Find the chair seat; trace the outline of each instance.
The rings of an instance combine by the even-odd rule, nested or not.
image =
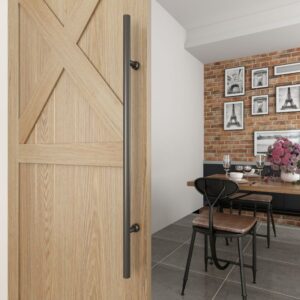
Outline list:
[[[229,200],[233,200],[238,198],[243,197],[249,194],[245,193],[242,193],[238,192],[236,193],[235,193],[227,198],[231,199]]]
[[[272,195],[260,194],[251,194],[244,196],[238,199],[239,200],[243,201],[243,200],[251,202],[251,201],[255,202],[266,203],[271,203],[273,198]]]
[[[214,229],[216,230],[234,233],[242,234],[246,233],[251,230],[254,225],[256,224],[257,220],[255,217],[243,216],[237,215],[227,214],[216,212],[215,211],[213,215]],[[204,207],[200,209],[199,216],[193,220],[193,225],[203,228],[209,228],[209,207]]]

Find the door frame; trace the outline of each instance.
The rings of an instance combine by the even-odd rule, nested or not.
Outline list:
[[[19,53],[20,49],[19,44],[19,11],[20,7],[19,0],[8,0],[8,98],[8,300],[20,300],[19,265],[19,201],[19,118],[19,96],[20,92],[19,83]],[[147,98],[142,108],[144,116],[146,116],[143,126],[144,135],[142,149],[145,153],[143,170],[145,186],[142,187],[143,195],[145,199],[145,212],[144,216],[147,220],[143,240],[147,241],[146,259],[149,263],[147,272],[149,286],[143,288],[148,288],[149,300],[151,299],[151,197],[150,193],[151,189],[151,174],[150,165],[151,167],[150,122],[151,118],[150,114],[151,110],[150,106],[151,98],[151,51],[151,0],[142,0],[146,2],[148,23],[147,34],[147,71],[146,90]]]
[[[8,0],[8,25],[9,31],[8,42],[9,56],[8,69],[9,73],[8,92],[8,296],[9,300],[19,300],[19,174],[18,151],[19,151],[18,130],[19,95],[19,7],[18,0]]]

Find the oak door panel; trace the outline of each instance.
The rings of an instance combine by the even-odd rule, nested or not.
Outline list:
[[[20,251],[21,279],[20,283],[21,299],[39,300],[40,299],[122,299],[122,265],[117,258],[122,256],[122,249],[119,244],[122,239],[122,232],[119,224],[116,220],[123,212],[118,200],[122,193],[122,171],[116,168],[81,167],[73,166],[26,165],[22,164],[20,170],[22,176],[20,181],[21,203],[20,210],[21,246]]]
[[[9,183],[9,300],[77,300],[93,299],[113,300],[118,299],[131,300],[150,299],[150,265],[149,142],[149,63],[148,41],[149,33],[149,0],[10,0],[9,5],[10,31],[10,107],[9,116],[10,132]],[[132,57],[141,62],[141,70],[132,73],[132,154],[133,158],[132,175],[132,222],[141,224],[141,231],[132,237],[132,277],[127,280],[123,280],[123,238],[123,178],[122,145],[123,139],[122,61],[123,39],[122,32],[123,14],[130,14],[132,18]]]

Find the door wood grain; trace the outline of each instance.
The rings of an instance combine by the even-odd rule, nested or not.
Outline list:
[[[9,0],[9,230],[9,300],[80,300],[151,299],[150,216],[149,167],[150,75],[149,60],[150,2],[145,0]],[[123,191],[122,130],[123,119],[122,79],[123,39],[122,25],[124,13],[132,16],[132,58],[141,62],[140,70],[132,73],[132,193],[132,222],[141,224],[141,231],[132,236],[132,278],[123,280],[123,219]]]

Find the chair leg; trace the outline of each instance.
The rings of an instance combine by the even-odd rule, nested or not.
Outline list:
[[[272,204],[270,205],[271,209],[270,208],[271,212],[271,218],[273,230],[274,235],[276,238],[276,229],[273,215]]]
[[[270,205],[268,205],[267,210],[267,247],[270,248],[270,225],[271,219],[270,221],[271,210]]]
[[[204,255],[205,268],[205,272],[209,271],[208,270],[208,238],[207,234],[204,234],[204,240],[205,244]]]
[[[239,209],[238,214],[241,215],[242,207],[241,203],[240,205],[239,203]]]
[[[225,238],[226,246],[229,246],[229,242],[228,238]]]
[[[233,203],[234,202],[230,201],[230,214],[234,213],[233,212]],[[230,242],[232,242],[232,236],[230,239]]]
[[[185,272],[183,282],[182,290],[181,295],[184,295],[184,292],[188,278],[190,266],[193,252],[194,244],[196,235],[196,231],[194,228],[193,231],[190,245],[189,252],[187,260]]]
[[[252,263],[253,279],[253,283],[256,283],[256,273],[257,269],[256,256],[256,224],[253,229],[252,247]]]
[[[224,213],[224,208],[221,202],[219,206],[219,211],[222,213]],[[228,246],[229,245],[228,238],[225,238],[226,246]]]
[[[246,286],[244,270],[244,261],[243,254],[242,243],[242,239],[240,236],[238,239],[238,250],[239,258],[240,274],[241,286],[242,292],[242,296],[243,300],[245,300],[247,299]]]

